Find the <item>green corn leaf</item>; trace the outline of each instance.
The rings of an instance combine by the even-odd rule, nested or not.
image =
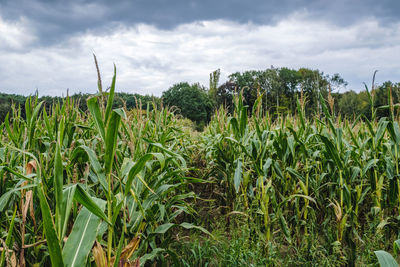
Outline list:
[[[239,159],[237,162],[237,164],[234,175],[234,184],[236,192],[237,194],[239,191],[240,185],[242,181],[242,161]]]
[[[21,178],[26,181],[33,182],[33,178],[30,178],[36,176],[33,174],[29,174],[31,175],[27,176],[16,171],[6,166],[0,166],[0,170],[5,170],[15,175],[20,178]]]
[[[362,172],[362,176],[365,176],[367,172],[371,167],[375,166],[378,161],[377,159],[372,159],[368,161],[367,164],[363,167]]]
[[[394,123],[393,121],[393,126],[394,138],[392,139],[395,139],[397,145],[400,145],[400,129],[399,125],[397,121],[395,121]]]
[[[160,164],[161,171],[162,170],[163,170],[165,166],[165,158],[164,154],[160,153],[152,153],[152,155],[156,157]]]
[[[31,105],[31,97],[28,97],[25,102],[25,109],[26,121],[29,123],[31,119],[32,114]]]
[[[21,190],[32,188],[37,186],[36,184],[33,184],[25,186],[21,187],[18,187],[10,190],[3,194],[0,198],[0,212],[3,212],[9,200],[13,193],[14,193]]]
[[[394,259],[392,255],[385,251],[380,250],[378,251],[374,251],[375,254],[378,259],[379,263],[381,267],[397,267],[399,266],[395,259]]]
[[[328,155],[341,170],[343,166],[343,165],[342,161],[333,143],[326,137],[322,135],[318,135],[325,145]]]
[[[127,116],[124,109],[123,108],[120,108],[112,110],[121,116],[121,118],[126,119],[127,119]]]
[[[215,238],[211,233],[204,228],[200,226],[198,226],[185,222],[183,223],[181,223],[180,226],[186,229],[195,229],[199,230],[208,235],[212,237],[213,238]]]
[[[90,211],[97,216],[101,218],[111,225],[111,223],[106,216],[101,208],[95,203],[91,197],[83,188],[81,184],[76,184],[76,190],[74,195],[74,199],[85,207]]]
[[[60,150],[60,145],[57,141],[56,148],[54,164],[54,188],[55,194],[56,210],[56,214],[55,219],[57,233],[60,239],[64,238],[61,236],[64,220],[63,216],[61,216],[61,214],[65,214],[65,207],[63,204],[63,169]]]
[[[37,104],[32,113],[30,120],[30,126],[31,128],[36,121],[41,107],[44,102],[45,101],[42,101],[38,104]]]
[[[283,179],[283,177],[284,177],[279,163],[277,162],[279,161],[274,161],[274,165],[273,166],[276,173],[279,177]]]
[[[247,127],[247,121],[248,117],[247,110],[247,106],[243,106],[241,111],[240,126],[240,130],[241,136],[243,136]]]
[[[15,146],[19,146],[18,141],[14,133],[11,129],[9,122],[9,113],[7,113],[7,114],[4,120],[6,121],[4,121],[5,123],[5,127],[9,137],[14,144]]]
[[[110,174],[114,160],[115,153],[118,135],[118,131],[119,125],[121,118],[119,114],[113,111],[111,115],[110,121],[108,125],[107,130],[105,145],[106,145],[105,158],[105,168],[104,166],[106,176]]]
[[[240,137],[239,133],[240,134],[239,124],[237,119],[233,117],[231,117],[230,119],[229,117],[228,124],[232,126],[233,130],[233,132],[236,138],[239,138]]]
[[[86,146],[83,145],[78,148],[81,149],[82,149],[87,153],[89,160],[91,166],[95,172],[104,191],[107,193],[106,196],[108,196],[108,189],[106,178],[102,167],[94,151],[90,148]]]
[[[164,224],[163,224],[159,226],[155,229],[153,233],[158,234],[164,234],[172,227],[176,226],[176,224],[172,223],[166,223]]]
[[[87,105],[89,110],[93,117],[97,128],[101,137],[102,139],[104,143],[106,139],[105,132],[104,123],[102,117],[97,97],[92,97],[87,100]]]
[[[127,196],[130,191],[133,180],[137,175],[138,173],[142,171],[145,166],[146,162],[153,158],[153,155],[151,154],[146,154],[140,158],[130,170],[128,174],[128,176],[125,187],[125,196]]]
[[[378,144],[381,139],[383,136],[385,132],[387,126],[389,122],[390,121],[386,121],[385,118],[383,118],[379,121],[378,126],[378,127],[376,131],[375,138],[375,144]]]
[[[367,129],[369,130],[371,136],[375,136],[375,133],[374,128],[372,124],[369,119],[365,116],[363,116],[363,118],[366,123],[368,127]]]
[[[291,195],[283,200],[279,205],[280,206],[281,206],[287,202],[288,202],[295,198],[303,198],[308,200],[314,203],[316,203],[315,199],[314,199],[311,197],[306,195],[300,194],[295,194]]]
[[[354,181],[358,175],[359,175],[361,170],[360,169],[359,167],[353,167],[352,170],[351,181]]]
[[[303,175],[300,174],[300,173],[293,169],[289,167],[286,168],[286,169],[289,173],[297,178],[302,182],[305,183],[306,181],[306,180]]]
[[[271,158],[268,158],[265,162],[263,166],[263,169],[264,175],[267,175],[268,171],[272,164],[273,163]]]
[[[156,257],[161,253],[165,251],[165,249],[160,248],[156,248],[152,250],[151,253],[146,254],[141,257],[140,260],[140,264],[144,266],[144,265],[147,261],[152,260]]]
[[[396,239],[398,240],[395,240],[393,245],[395,254],[398,255],[400,250],[400,239]]]
[[[43,225],[44,231],[46,238],[50,256],[52,266],[64,266],[61,248],[60,244],[60,240],[58,238],[55,226],[53,220],[51,212],[45,196],[42,187],[38,187],[38,194],[40,202],[41,212],[42,210]]]
[[[116,267],[120,266],[120,262],[119,264],[121,254],[123,247],[125,237],[124,239],[124,233],[122,233],[121,236],[118,246],[116,256],[115,254],[115,258],[114,265],[112,266]]]
[[[10,224],[6,239],[5,244],[6,246],[3,250],[1,254],[0,261],[0,266],[3,266],[5,258],[5,253],[9,253],[7,251],[7,249],[9,249],[11,244],[12,238],[13,235],[12,235],[15,222],[16,213],[17,211],[17,207],[15,207],[14,211]]]
[[[32,147],[32,143],[36,126],[36,122],[38,115],[38,114],[43,103],[43,101],[41,101],[34,109],[31,115],[30,114],[30,119],[28,122],[28,127],[29,133],[28,131],[29,139],[29,143]]]
[[[299,117],[302,128],[303,129],[305,129],[305,124],[304,113],[302,109],[301,104],[298,98],[297,98],[296,102],[298,115]]]
[[[282,230],[285,236],[286,240],[290,243],[291,243],[291,237],[289,228],[286,220],[282,214],[283,213],[279,212],[279,222]]]
[[[158,143],[155,143],[145,138],[142,139],[149,143],[152,147],[155,147],[159,149],[169,155],[175,157],[180,161],[182,169],[184,169],[187,167],[186,162],[183,157],[179,154],[171,151],[171,150],[165,148],[162,144]]]
[[[110,85],[110,90],[107,101],[105,116],[105,118],[104,120],[106,125],[108,125],[108,122],[113,103],[115,91],[116,75],[116,67],[114,64],[114,74],[112,80],[111,87]]]
[[[47,131],[48,134],[51,140],[55,140],[53,138],[53,128],[51,126],[50,121],[47,114],[46,108],[43,108],[43,120],[44,120]]]
[[[121,209],[124,202],[125,201],[122,201],[116,205],[113,210],[112,225],[114,225],[118,216],[120,215],[119,213]]]
[[[81,266],[85,266],[86,259],[92,248],[96,238],[97,230],[101,222],[100,218],[95,215],[86,208],[84,206],[79,213],[75,221],[71,232],[65,245],[63,249],[63,255],[65,266],[77,267]],[[105,201],[97,198],[92,198],[93,202],[103,211],[104,211],[106,203]]]
[[[60,237],[64,237],[67,229],[69,216],[70,214],[73,203],[76,188],[77,187],[73,186],[67,188],[63,190],[63,202],[62,204],[63,208],[62,213],[59,214],[60,218],[60,220],[62,223],[61,233]]]

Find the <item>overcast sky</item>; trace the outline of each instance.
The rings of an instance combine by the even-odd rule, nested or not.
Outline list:
[[[97,55],[104,83],[109,84],[113,70],[113,62],[117,67],[117,90],[132,93],[159,95],[175,83],[183,81],[198,82],[208,86],[209,73],[216,69],[221,68],[221,82],[225,81],[230,73],[253,69],[262,70],[271,66],[296,68],[307,67],[320,70],[328,74],[339,73],[349,84],[347,88],[357,91],[363,90],[363,82],[370,84],[373,71],[378,70],[377,83],[389,80],[400,82],[400,0],[373,0],[332,1],[312,0],[256,0],[252,1],[236,0],[203,1],[165,0],[74,1],[0,0],[0,92],[23,94],[31,94],[38,90],[40,95],[65,95],[67,90],[71,93],[96,91],[96,73],[92,56],[93,51]]]

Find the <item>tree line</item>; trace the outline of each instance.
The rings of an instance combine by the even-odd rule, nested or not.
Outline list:
[[[400,102],[400,83],[395,83],[388,81],[380,85],[374,85],[361,92],[347,91],[347,83],[338,73],[331,75],[325,74],[320,71],[306,68],[292,69],[284,67],[280,68],[271,67],[265,70],[254,70],[232,73],[225,82],[219,84],[220,74],[220,69],[210,73],[210,83],[208,89],[198,83],[190,84],[186,82],[175,84],[162,94],[162,99],[164,104],[177,107],[177,111],[199,124],[207,123],[212,115],[216,108],[223,106],[228,113],[232,113],[234,105],[234,95],[241,93],[245,104],[249,106],[249,113],[260,94],[262,98],[262,109],[274,117],[280,114],[290,114],[294,115],[297,111],[297,101],[302,102],[306,116],[313,116],[322,113],[323,100],[335,115],[350,118],[361,115],[371,119],[371,104],[376,108],[378,117],[389,116],[389,109],[384,107],[388,105],[389,98],[394,104]],[[371,94],[374,101],[371,101]]]
[[[158,97],[147,95],[134,94],[124,93],[116,93],[113,104],[113,108],[125,107],[128,109],[132,109],[137,108],[146,109],[148,105],[151,110],[154,104],[157,105],[161,105],[161,99]],[[25,104],[28,97],[20,95],[0,93],[0,123],[3,122],[9,112],[13,108],[21,107],[21,116],[25,117]],[[87,112],[87,100],[92,94],[87,94],[79,93],[69,96],[70,100],[75,102],[76,104],[82,112]],[[53,103],[61,103],[65,101],[65,97],[59,97],[43,96],[38,98],[38,102],[42,101],[44,102],[44,106],[48,111]]]
[[[176,83],[162,93],[162,97],[124,93],[116,93],[115,100],[112,107],[116,108],[124,106],[129,109],[138,108],[144,109],[149,106],[150,110],[153,104],[158,105],[164,104],[172,108],[174,112],[192,120],[200,129],[208,122],[217,108],[223,106],[228,114],[233,111],[233,99],[235,94],[241,93],[245,104],[249,106],[249,112],[257,99],[261,95],[263,99],[262,110],[273,116],[280,114],[296,114],[297,100],[303,103],[306,116],[312,116],[321,113],[322,105],[321,101],[325,101],[335,114],[350,118],[361,115],[371,118],[371,104],[376,108],[378,117],[389,116],[389,108],[384,108],[391,100],[393,105],[400,102],[400,83],[387,81],[380,85],[373,85],[370,92],[364,91],[358,92],[346,90],[347,83],[339,74],[329,75],[320,71],[306,68],[292,69],[284,67],[279,69],[272,66],[264,70],[252,70],[230,74],[227,81],[220,82],[220,69],[210,73],[210,80],[208,88],[198,83],[190,84],[186,82]],[[11,108],[21,106],[21,115],[24,116],[24,107],[27,96],[0,93],[0,122],[3,122]],[[87,110],[86,100],[91,95],[79,93],[69,97],[76,102],[83,113]],[[49,108],[53,102],[62,102],[66,98],[58,97],[43,96],[38,99],[44,102],[44,107]],[[374,101],[370,99],[369,93],[373,95]]]

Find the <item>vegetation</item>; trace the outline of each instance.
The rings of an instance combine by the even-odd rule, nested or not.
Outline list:
[[[213,113],[213,104],[211,99],[208,95],[206,89],[202,87],[198,84],[189,85],[188,83],[180,83],[176,84],[163,93],[162,98],[164,103],[169,106],[177,108],[175,114],[180,114],[185,117],[193,121],[202,126],[209,121]]]
[[[194,131],[189,122],[154,100],[145,106],[137,104],[132,110],[125,104],[117,108],[117,95],[115,91],[115,74],[109,92],[104,92],[99,78],[99,93],[87,97],[85,109],[81,107],[83,101],[70,97],[47,104],[36,97],[28,97],[23,106],[13,105],[0,126],[0,266],[157,266],[316,266],[376,266],[382,257],[389,257],[382,250],[391,251],[399,238],[400,214],[400,131],[396,97],[392,85],[364,91],[367,102],[365,112],[357,116],[337,116],[337,107],[326,79],[315,85],[317,97],[308,91],[300,72],[272,69],[269,74],[300,79],[303,90],[292,89],[292,97],[274,99],[288,105],[286,110],[271,106],[269,91],[246,91],[252,84],[247,84],[224,100],[227,105],[219,108],[209,117],[202,117],[196,123],[209,121],[203,132]],[[223,96],[218,85],[219,71],[211,75],[209,92],[196,85],[178,84],[164,94],[165,99],[182,92],[191,96],[198,94],[205,100]],[[230,83],[241,83],[243,74],[234,74]],[[387,95],[387,101],[378,107],[381,95]]]
[[[2,179],[0,185],[0,226],[2,243],[1,266],[6,262],[12,265],[16,262],[23,266],[43,265],[48,266],[82,266],[96,262],[97,266],[117,266],[132,257],[143,263],[157,258],[162,261],[161,255],[168,254],[168,245],[171,238],[171,229],[175,227],[194,228],[207,232],[204,228],[187,223],[188,215],[195,213],[188,200],[196,195],[188,189],[187,184],[199,181],[185,176],[187,155],[187,134],[173,115],[165,109],[158,109],[155,104],[144,112],[140,110],[112,109],[115,84],[115,75],[109,94],[101,93],[87,99],[88,112],[83,112],[73,100],[67,97],[63,104],[54,104],[48,112],[37,98],[28,98],[25,105],[26,118],[21,116],[21,109],[13,108],[11,122],[8,115],[1,127],[0,171]]]
[[[113,103],[113,108],[121,108],[123,107],[129,110],[137,108],[146,109],[149,104],[151,110],[154,103],[158,107],[160,106],[161,102],[160,98],[152,96],[146,95],[145,96],[138,94],[131,94],[119,92],[118,94],[116,91]],[[6,116],[10,111],[13,107],[13,104],[17,108],[21,108],[21,115],[25,118],[25,103],[29,97],[18,95],[0,93],[0,122],[4,122]],[[79,93],[68,97],[68,99],[72,100],[77,108],[84,112],[87,111],[87,99],[92,96],[89,94],[83,94]],[[58,103],[62,104],[66,98],[62,97],[57,97],[43,96],[37,99],[39,102],[43,102],[43,106],[44,106],[48,112],[54,104]],[[10,116],[13,114],[11,112]]]
[[[320,71],[305,68],[295,69],[271,67],[265,70],[253,70],[229,74],[228,80],[220,84],[220,71],[216,70],[210,74],[210,83],[208,89],[198,83],[192,84],[185,82],[174,84],[163,93],[161,98],[152,96],[126,93],[115,93],[113,108],[125,108],[129,110],[138,107],[145,110],[150,103],[150,110],[155,102],[158,108],[162,103],[173,109],[174,114],[178,114],[195,122],[197,130],[202,130],[210,120],[215,110],[222,105],[230,115],[234,109],[234,96],[241,92],[244,104],[248,106],[250,112],[259,94],[263,96],[261,108],[275,118],[279,115],[295,115],[297,111],[297,99],[304,101],[304,114],[309,118],[322,113],[320,99],[321,95],[326,102],[330,98],[329,102],[333,104],[334,115],[352,119],[361,114],[371,120],[371,104],[365,91],[357,92],[344,90],[348,84],[339,74],[327,75]],[[390,91],[394,103],[400,103],[400,83],[394,83],[389,80],[380,85],[373,84],[375,94],[374,99],[374,107],[377,111],[377,118],[389,116],[388,109],[379,109],[379,107],[387,105]],[[23,96],[0,93],[0,122],[4,121],[5,117],[10,110],[13,104],[21,107],[21,115],[25,116],[24,104],[27,98]],[[86,102],[90,94],[80,94],[69,96],[83,112],[87,110]],[[39,98],[48,111],[53,103],[62,103],[65,98],[44,96]]]
[[[381,267],[385,267],[398,266],[398,264],[391,254],[385,251],[379,250],[380,251],[375,251],[375,253],[379,261],[379,263]],[[400,244],[400,240],[396,240],[393,245],[395,249],[394,249],[397,255],[399,248]]]

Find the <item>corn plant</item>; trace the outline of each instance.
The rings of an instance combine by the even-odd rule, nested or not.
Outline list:
[[[268,243],[274,239],[274,233],[282,233],[289,245],[299,244],[307,241],[309,236],[319,237],[323,234],[317,223],[336,227],[336,237],[325,236],[333,246],[346,246],[347,264],[355,265],[357,244],[362,238],[363,226],[361,222],[372,216],[376,224],[387,225],[387,221],[399,215],[398,149],[399,131],[398,120],[393,116],[376,121],[376,111],[373,107],[373,94],[369,94],[371,105],[371,118],[358,118],[352,122],[333,116],[332,111],[328,109],[324,99],[320,98],[322,112],[319,117],[306,118],[300,101],[298,101],[298,113],[295,117],[281,116],[272,120],[268,114],[262,114],[261,104],[262,96],[257,100],[250,117],[240,95],[235,99],[235,112],[229,117],[217,113],[210,123],[203,138],[204,152],[214,171],[214,176],[218,177],[226,189],[226,202],[230,204],[231,211],[240,210],[245,212],[261,226],[257,229]]]
[[[88,112],[84,113],[77,108],[77,104],[68,97],[61,103],[38,103],[37,96],[28,98],[25,105],[26,117],[22,117],[20,107],[13,107],[12,113],[1,126],[0,147],[0,216],[1,266],[15,262],[22,266],[46,265],[61,266],[115,266],[144,263],[153,260],[161,260],[175,255],[169,249],[170,234],[172,228],[195,229],[208,233],[205,229],[184,221],[196,213],[188,201],[195,196],[186,186],[196,180],[186,176],[187,142],[182,140],[187,137],[172,113],[165,109],[158,110],[155,104],[151,111],[112,109],[116,80],[116,69],[109,91],[103,91],[99,80],[99,93],[87,99]]]

